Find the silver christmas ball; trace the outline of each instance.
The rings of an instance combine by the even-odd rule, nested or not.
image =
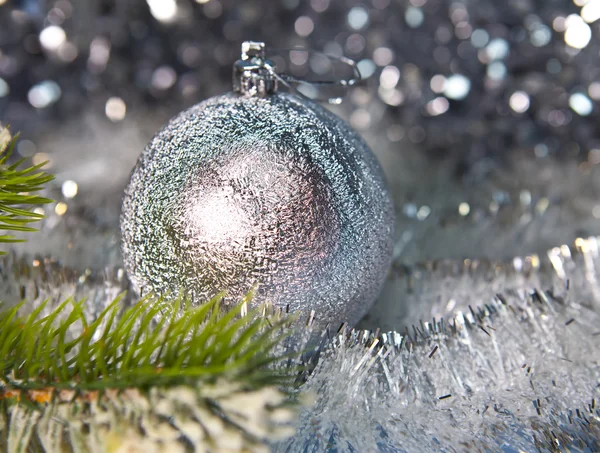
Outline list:
[[[394,211],[379,163],[362,139],[343,121],[319,105],[294,95],[277,93],[264,97],[252,97],[232,93],[209,99],[176,116],[148,144],[133,171],[124,196],[121,219],[122,249],[125,268],[138,290],[175,293],[185,291],[199,304],[222,290],[229,301],[239,301],[254,285],[258,285],[254,301],[266,301],[306,316],[314,309],[318,323],[356,322],[365,314],[378,294],[390,263],[393,239]]]

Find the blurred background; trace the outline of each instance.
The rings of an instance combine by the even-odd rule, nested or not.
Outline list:
[[[538,255],[580,236],[600,234],[600,0],[252,0],[0,0],[0,121],[22,134],[16,152],[36,163],[49,160],[47,168],[58,176],[50,194],[58,201],[46,209],[47,218],[40,233],[25,246],[32,254],[49,254],[68,266],[97,269],[120,263],[118,223],[121,195],[131,169],[146,142],[174,114],[204,99],[231,90],[231,69],[244,40],[260,40],[277,49],[301,46],[355,59],[365,80],[347,93],[344,103],[331,108],[363,135],[381,162],[390,182],[398,214],[395,268],[431,260],[483,259],[509,261],[523,255],[535,266]],[[327,77],[331,72],[330,62],[317,56],[282,54],[277,69],[298,77]]]

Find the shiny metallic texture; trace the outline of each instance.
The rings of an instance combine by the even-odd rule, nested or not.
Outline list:
[[[267,301],[305,316],[315,309],[317,323],[357,322],[366,312],[376,297],[386,276],[391,257],[393,240],[394,210],[379,163],[362,139],[343,121],[319,105],[293,95],[280,93],[263,98],[227,94],[209,99],[176,116],[148,144],[133,171],[124,196],[121,218],[122,246],[125,268],[137,290],[175,293],[184,290],[199,304],[223,289],[227,292],[227,300],[237,301],[254,285],[259,284],[254,301]]]

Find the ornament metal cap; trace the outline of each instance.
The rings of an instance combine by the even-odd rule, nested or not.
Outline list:
[[[233,69],[233,88],[235,92],[243,95],[264,97],[277,91],[277,78],[275,74],[275,64],[266,58],[265,53],[265,44],[262,42],[244,41],[241,47],[241,59],[235,62]]]
[[[332,104],[338,104],[342,101],[340,96],[330,96],[318,97],[308,96],[301,87],[312,87],[309,92],[325,87],[338,87],[344,90],[361,80],[361,75],[354,60],[341,56],[336,56],[309,49],[300,48],[268,50],[279,55],[289,52],[304,52],[310,55],[319,55],[329,59],[333,62],[341,63],[351,70],[352,75],[347,78],[328,80],[302,80],[288,74],[276,72],[276,64],[271,60],[266,58],[265,42],[244,41],[241,47],[241,59],[235,62],[233,69],[233,89],[235,93],[248,96],[264,97],[276,93],[280,83],[290,91],[303,98],[314,101],[325,101]]]

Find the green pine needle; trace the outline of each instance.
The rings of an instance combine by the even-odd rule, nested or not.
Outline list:
[[[120,314],[121,306],[117,297],[95,320],[88,320],[83,313],[83,301],[66,300],[46,316],[40,315],[47,303],[42,304],[25,317],[17,315],[23,303],[0,312],[0,381],[5,389],[28,391],[42,389],[90,391],[128,388],[147,389],[155,386],[196,385],[198,381],[212,382],[223,377],[242,380],[248,388],[281,383],[291,376],[275,370],[270,364],[282,358],[272,354],[284,335],[283,328],[289,321],[282,318],[270,319],[256,312],[240,315],[248,304],[247,300],[227,311],[220,306],[221,295],[198,307],[190,308],[187,302],[179,300],[173,304],[149,295]],[[80,332],[75,335],[68,334],[75,330]]]
[[[196,451],[259,452],[268,451],[268,442],[291,435],[296,411],[291,392],[297,369],[284,363],[281,342],[291,330],[290,319],[280,315],[266,316],[264,306],[246,314],[250,296],[234,307],[221,306],[222,294],[202,305],[193,308],[183,299],[174,302],[148,295],[130,308],[124,309],[119,296],[95,319],[86,319],[83,301],[66,300],[50,311],[48,300],[24,316],[19,313],[24,303],[0,311],[0,451],[54,453],[66,451],[144,451],[185,452],[191,444]]]
[[[12,137],[6,128],[0,124],[0,230],[20,232],[33,232],[37,230],[29,224],[42,220],[44,216],[31,211],[35,206],[52,202],[52,200],[36,195],[46,184],[52,180],[53,176],[41,171],[46,162],[26,168],[21,168],[26,159],[20,159],[16,163],[9,165],[7,163],[13,152],[18,136]],[[0,242],[5,243],[23,242],[25,240],[17,238],[11,234],[0,235]],[[6,252],[0,251],[0,255]]]

